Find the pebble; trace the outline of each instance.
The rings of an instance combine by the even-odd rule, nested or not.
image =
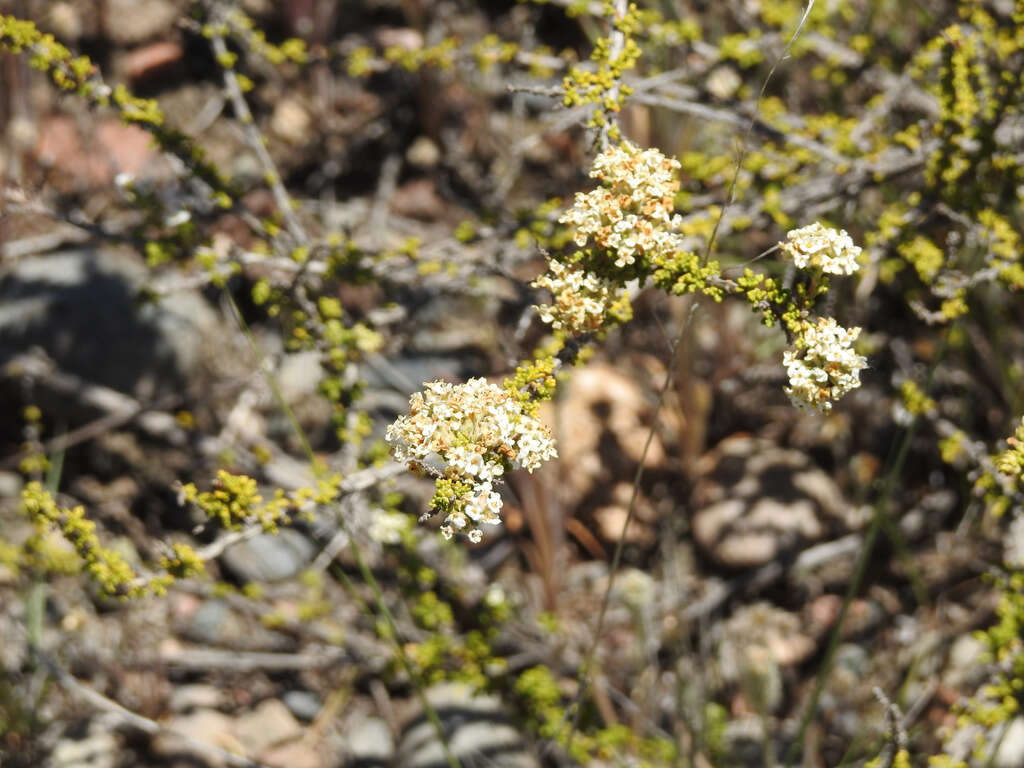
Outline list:
[[[703,553],[721,565],[731,568],[753,568],[768,564],[784,554],[821,540],[831,533],[859,527],[861,521],[855,510],[844,501],[837,486],[827,474],[815,467],[808,456],[798,451],[782,449],[767,441],[745,436],[726,438],[700,460],[697,473],[700,478],[694,490],[692,526],[694,539]]]
[[[308,722],[314,720],[321,710],[321,702],[318,696],[310,691],[298,690],[292,690],[286,692],[282,697],[282,701],[292,714],[300,720]]]
[[[19,496],[24,484],[22,477],[18,473],[10,472],[0,471],[0,498],[15,498]]]
[[[362,766],[366,768],[370,766],[385,766],[391,764],[395,751],[395,746],[391,731],[386,722],[379,717],[356,717],[353,722],[348,723],[346,729],[346,751],[349,758],[348,764]]]
[[[90,733],[84,738],[79,740],[63,739],[54,746],[48,764],[49,768],[114,768],[118,764],[119,740],[111,731]]]
[[[283,528],[276,534],[265,533],[229,547],[221,557],[222,564],[241,582],[273,582],[286,580],[297,575],[310,563],[315,553],[314,544],[300,532],[290,528]]]
[[[149,275],[140,260],[122,251],[84,248],[19,259],[0,273],[0,345],[13,350],[26,350],[38,344],[63,371],[118,390],[147,397],[181,392],[187,384],[202,380],[203,350],[209,350],[209,340],[229,337],[219,317],[198,292],[183,290],[139,309],[135,295]],[[60,407],[70,407],[73,400],[64,397]]]
[[[199,683],[180,685],[173,690],[168,703],[169,709],[175,713],[185,713],[197,709],[219,709],[225,702],[225,697],[221,690],[211,685]]]
[[[166,729],[155,736],[151,747],[155,754],[169,757],[184,754],[197,754],[196,747],[183,737],[187,737],[205,744],[242,754],[244,750],[238,739],[233,733],[233,721],[229,716],[215,710],[201,709],[189,714],[172,717],[166,724]]]
[[[441,684],[428,689],[426,696],[436,711],[448,735],[448,747],[460,764],[487,765],[493,768],[538,768],[539,762],[527,749],[522,735],[510,724],[499,699],[489,695],[474,695],[471,687],[461,684]],[[446,756],[433,726],[421,712],[404,727],[398,749],[397,764],[403,768],[423,768],[446,764]]]
[[[996,768],[1020,768],[1024,763],[1024,717],[1015,717],[1008,725],[1002,736],[994,756],[992,765]]]
[[[300,742],[293,742],[271,748],[261,755],[261,762],[270,768],[324,768],[325,762],[317,750],[312,747]]]
[[[278,699],[266,699],[253,709],[239,716],[234,724],[234,731],[245,750],[246,754],[259,756],[270,747],[296,739],[302,735],[302,727],[282,701]]]
[[[971,634],[959,636],[953,643],[949,652],[948,668],[945,673],[945,683],[953,687],[962,689],[966,692],[972,692],[987,678],[989,671],[987,665],[983,662],[986,651],[985,645]]]
[[[107,0],[104,16],[106,34],[118,44],[134,44],[150,39],[174,28],[174,23],[180,14],[175,4],[166,0]]]

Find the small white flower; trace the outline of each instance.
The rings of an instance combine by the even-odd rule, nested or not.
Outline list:
[[[500,524],[501,496],[492,488],[492,481],[501,477],[509,466],[534,470],[542,461],[556,456],[557,452],[549,430],[538,420],[524,411],[521,403],[507,390],[478,377],[458,386],[438,381],[424,384],[424,391],[412,395],[408,414],[400,417],[387,428],[386,436],[396,458],[403,461],[433,461],[439,458],[446,466],[449,476],[468,484],[471,488],[460,498],[456,499],[441,528],[442,535],[450,539],[455,532],[464,530],[469,536],[476,536],[480,524]]]
[[[789,380],[789,386],[784,389],[793,404],[802,409],[815,409],[825,412],[831,410],[833,401],[837,400],[847,392],[860,386],[859,374],[867,365],[866,358],[856,353],[851,347],[861,331],[859,327],[845,329],[832,318],[819,318],[816,325],[809,326],[800,338],[796,347],[785,352],[783,360]]]
[[[409,528],[409,517],[397,512],[389,512],[382,510],[376,510],[372,521],[368,529],[368,534],[371,539],[379,543],[393,545],[401,543],[403,535]]]
[[[567,265],[551,260],[548,273],[536,279],[531,285],[536,288],[545,288],[551,291],[553,298],[551,305],[539,305],[535,307],[544,322],[550,323],[555,330],[562,330],[575,334],[598,331],[605,323],[609,309],[621,296],[621,290],[611,282],[589,273],[577,265]]]
[[[859,269],[858,258],[862,251],[844,230],[836,230],[824,227],[819,221],[802,228],[791,230],[787,233],[787,241],[779,244],[783,253],[793,259],[795,265],[800,268],[819,268],[826,273],[840,275],[851,275]]]
[[[674,231],[680,220],[674,213],[674,197],[680,185],[675,176],[680,166],[677,160],[666,157],[655,149],[640,150],[628,141],[607,149],[595,159],[590,176],[601,180],[601,186],[587,193],[577,193],[573,207],[560,218],[560,222],[574,227],[574,242],[581,248],[590,243],[605,251],[617,268],[624,268],[658,255],[683,250],[681,237]]]

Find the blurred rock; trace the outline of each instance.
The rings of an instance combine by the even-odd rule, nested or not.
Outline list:
[[[284,355],[277,372],[276,380],[282,395],[288,403],[293,404],[303,399],[316,394],[319,383],[323,375],[323,370],[320,365],[320,353],[316,351],[303,351]]]
[[[109,730],[98,730],[93,725],[84,739],[63,739],[57,742],[50,755],[46,768],[115,768],[119,762],[120,743],[116,735]]]
[[[239,716],[234,725],[234,731],[245,750],[245,754],[260,756],[269,748],[296,739],[302,735],[302,728],[286,706],[279,699],[267,699],[252,710]]]
[[[742,84],[742,80],[732,67],[724,65],[715,68],[706,79],[705,86],[710,93],[718,100],[728,100],[733,96]]]
[[[612,503],[600,506],[593,510],[593,514],[600,536],[606,541],[617,541],[622,533],[629,514],[629,506],[633,491],[632,483],[624,482],[615,484],[610,493]],[[624,537],[627,543],[647,546],[654,543],[656,536],[652,523],[655,517],[655,512],[651,505],[642,494],[638,494],[634,506],[634,513]]]
[[[47,21],[56,37],[66,44],[72,44],[78,41],[85,30],[82,14],[72,2],[54,2],[51,6],[47,17]]]
[[[1004,562],[1007,567],[1018,568],[1024,567],[1024,515],[1017,515],[1006,529],[1003,540],[1004,548]]]
[[[179,8],[168,0],[107,0],[104,17],[105,33],[117,43],[122,45],[142,42],[164,33],[173,32],[175,23],[179,16]]]
[[[411,51],[421,49],[424,44],[423,36],[417,30],[409,28],[385,28],[377,31],[376,36],[378,44],[383,48],[396,47]]]
[[[722,738],[725,755],[726,765],[735,766],[749,766],[762,765],[764,758],[764,724],[760,717],[749,717],[730,719],[725,725]]]
[[[127,78],[137,84],[149,78],[169,72],[182,62],[184,55],[184,49],[179,43],[170,41],[162,41],[143,46],[129,52],[120,59],[119,66]]]
[[[798,615],[773,606],[768,603],[761,602],[738,608],[732,616],[723,623],[719,655],[724,679],[731,682],[739,681],[750,666],[763,666],[768,660],[782,667],[796,666],[809,658],[816,648],[816,642],[805,632],[803,619]]]
[[[948,666],[944,676],[944,682],[948,685],[959,689],[966,693],[973,693],[988,677],[989,669],[985,661],[986,647],[984,643],[971,634],[966,634],[957,638],[953,643],[949,651]]]
[[[96,383],[146,398],[183,391],[187,382],[202,386],[204,354],[210,352],[210,344],[228,335],[218,316],[198,292],[178,291],[155,304],[138,307],[134,299],[148,272],[138,260],[121,251],[81,249],[22,259],[0,273],[0,359],[40,345],[62,370]]]
[[[1001,737],[992,762],[993,768],[1019,768],[1024,765],[1024,717],[1019,716],[1011,720]]]
[[[448,747],[463,766],[490,766],[494,768],[536,768],[539,764],[536,758],[527,751],[522,735],[511,726],[498,698],[490,695],[474,695],[468,686],[461,684],[441,684],[428,689],[426,695],[441,721],[449,738]],[[425,768],[446,764],[445,755],[433,726],[422,712],[404,726],[398,749],[397,765],[403,768]]]
[[[221,690],[212,685],[196,683],[180,685],[174,689],[168,702],[168,708],[175,713],[186,713],[196,709],[217,709],[225,703],[225,696]]]
[[[394,193],[390,202],[391,210],[398,215],[428,221],[435,220],[443,217],[446,211],[446,204],[438,193],[433,181],[426,179],[413,179],[401,185]]]
[[[361,716],[346,724],[345,732],[347,761],[345,765],[358,766],[365,768],[391,766],[395,751],[394,741],[389,727],[383,719],[376,717],[365,717]]]
[[[241,582],[272,582],[286,580],[296,575],[311,562],[315,552],[314,544],[296,529],[283,528],[276,534],[265,533],[229,547],[221,557],[222,564]]]
[[[71,118],[58,115],[44,119],[41,123],[34,151],[35,156],[42,165],[53,170],[53,181],[59,188],[108,185],[120,171],[137,176],[143,175],[152,166],[155,155],[150,135],[137,126],[125,125],[116,120],[102,119],[97,121],[95,130],[85,139],[79,132],[77,125]]]
[[[327,764],[317,750],[312,747],[300,742],[292,742],[268,749],[261,756],[261,761],[269,768],[324,768]]]
[[[693,492],[693,504],[696,509],[692,520],[694,538],[704,553],[723,565],[735,568],[757,567],[823,538],[829,533],[844,531],[859,522],[854,510],[845,503],[835,483],[803,453],[779,448],[766,441],[742,436],[726,439],[700,460],[698,468],[699,479]]]
[[[172,757],[183,754],[200,756],[193,745],[184,737],[240,754],[244,752],[243,747],[233,732],[233,721],[229,716],[215,710],[200,709],[190,714],[176,716],[165,722],[166,729],[155,736],[152,743],[152,751],[158,756]]]
[[[436,144],[427,137],[421,136],[416,138],[406,151],[406,159],[409,164],[419,168],[432,168],[437,165],[440,159],[440,151]]]
[[[24,481],[20,475],[14,472],[0,471],[0,498],[15,498],[19,496],[24,485]]]
[[[314,135],[312,128],[312,118],[304,106],[297,99],[285,97],[276,104],[270,121],[270,128],[272,132],[292,145],[302,145],[311,139]]]
[[[287,692],[283,695],[282,700],[285,705],[294,716],[300,720],[307,721],[312,721],[321,710],[321,702],[318,696],[310,691],[298,690],[292,690]]]
[[[560,492],[564,503],[570,507],[579,504],[590,494],[601,497],[587,511],[599,510],[600,533],[608,540],[615,540],[621,530],[633,485],[627,482],[613,487],[610,492],[599,490],[616,478],[632,477],[643,456],[653,409],[641,386],[632,378],[608,363],[593,362],[583,368],[573,369],[566,387],[567,396],[556,404],[543,404],[542,419],[553,428],[558,440],[559,464],[572,470],[565,473]],[[649,470],[664,467],[666,451],[659,433],[655,432],[646,456],[645,467]],[[651,523],[653,511],[641,495],[637,507],[637,523]],[[641,541],[649,539],[652,531],[639,524],[627,534]]]
[[[291,649],[291,644],[288,638],[255,622],[251,617],[243,616],[233,612],[226,600],[205,600],[188,618],[180,630],[183,637],[196,643],[250,651],[282,651]]]

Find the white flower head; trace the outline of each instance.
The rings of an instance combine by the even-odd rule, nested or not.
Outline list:
[[[856,353],[852,346],[862,330],[858,327],[847,329],[839,326],[833,318],[819,318],[816,325],[810,325],[801,336],[796,347],[784,353],[784,361],[790,385],[784,389],[793,404],[802,409],[830,412],[833,403],[849,391],[860,386],[859,372],[867,366],[866,358]]]
[[[481,535],[480,524],[500,524],[501,496],[493,489],[492,482],[502,476],[507,469],[524,468],[531,471],[547,460],[558,455],[548,427],[523,409],[523,405],[509,391],[477,377],[459,386],[437,381],[424,384],[424,391],[411,396],[409,415],[401,416],[387,428],[386,438],[399,461],[427,461],[438,458],[444,463],[446,476],[467,484],[470,490],[457,499],[442,525],[441,533],[448,539],[457,531],[464,531],[473,541]]]
[[[542,320],[550,324],[554,330],[563,330],[573,335],[597,331],[604,325],[611,307],[621,296],[621,290],[612,282],[588,272],[578,265],[566,265],[556,261],[549,261],[549,272],[537,278],[531,285],[535,288],[546,288],[553,294],[552,303],[535,306]]]
[[[410,518],[402,513],[379,509],[374,511],[372,521],[367,531],[370,538],[378,543],[392,545],[400,544],[405,533],[409,530]]]
[[[779,244],[783,253],[792,259],[795,265],[800,268],[819,268],[826,273],[838,275],[851,275],[859,269],[858,258],[863,250],[856,245],[845,230],[837,230],[825,227],[819,221],[802,228],[791,230],[787,233],[787,241]]]
[[[581,248],[590,243],[607,252],[617,268],[624,268],[659,254],[683,250],[680,236],[674,231],[682,221],[674,212],[674,196],[680,185],[675,176],[681,165],[673,158],[668,158],[656,149],[641,150],[627,141],[607,149],[595,158],[590,176],[601,180],[601,186],[587,193],[577,193],[574,206],[560,218],[560,222],[575,227],[574,242]]]

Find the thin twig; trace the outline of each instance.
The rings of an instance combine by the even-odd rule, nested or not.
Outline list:
[[[241,125],[248,146],[256,155],[264,171],[264,180],[273,195],[276,204],[284,219],[286,227],[297,244],[304,245],[309,242],[309,237],[292,207],[292,201],[283,184],[280,173],[264,142],[264,138],[257,125],[243,93],[236,74],[232,67],[222,64],[223,81],[226,94]],[[217,30],[214,23],[211,44],[218,61],[223,62],[231,56],[224,38]],[[217,18],[224,14],[217,3],[207,2],[206,6],[211,15]]]

